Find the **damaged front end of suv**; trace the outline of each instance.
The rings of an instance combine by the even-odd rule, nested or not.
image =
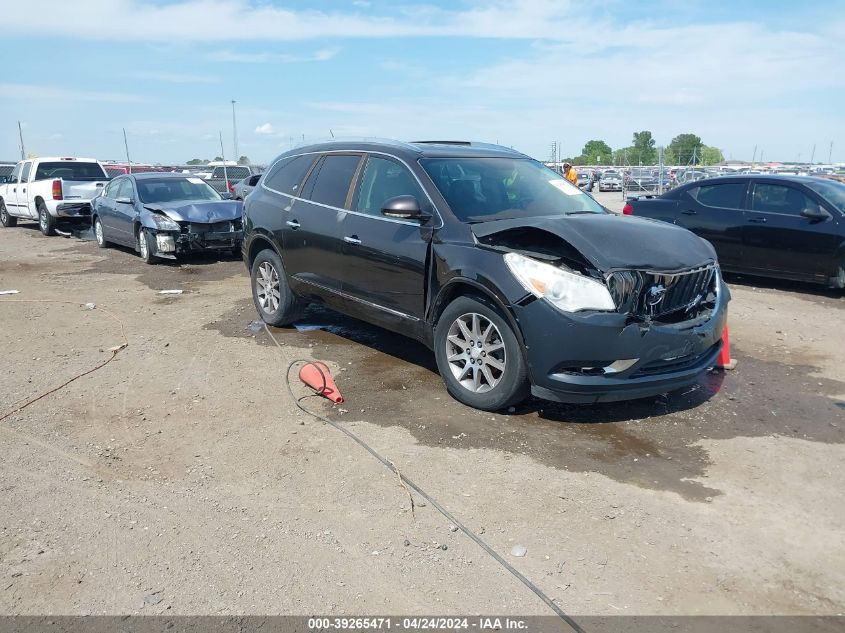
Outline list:
[[[479,247],[500,252],[507,272],[517,280],[520,288],[507,301],[522,333],[534,396],[564,402],[594,402],[638,398],[675,390],[695,382],[700,374],[713,364],[721,348],[721,336],[726,322],[729,293],[722,280],[713,246],[683,229],[663,223],[604,214],[584,214],[565,218],[540,218],[493,221],[471,226]]]

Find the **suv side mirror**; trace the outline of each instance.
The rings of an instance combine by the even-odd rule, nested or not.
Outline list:
[[[122,204],[127,204],[131,205],[134,204],[134,200],[130,198],[126,197],[122,197],[120,198],[116,198],[114,202]]]
[[[799,215],[814,222],[818,222],[826,220],[831,217],[830,213],[818,205],[813,205],[815,206],[804,208]]]
[[[421,210],[419,203],[415,197],[410,195],[402,195],[391,198],[384,202],[381,211],[384,216],[398,219],[411,220],[423,220],[427,219],[431,216]]]
[[[230,192],[225,192],[220,194],[223,200],[232,200],[234,197],[232,193]]]

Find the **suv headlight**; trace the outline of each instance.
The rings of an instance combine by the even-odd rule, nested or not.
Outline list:
[[[562,311],[569,312],[584,310],[615,311],[616,307],[608,289],[604,283],[589,278],[515,253],[508,253],[503,256],[509,269],[526,290],[538,297],[543,298]]]
[[[179,231],[180,227],[177,223],[168,217],[157,213],[152,213],[150,216],[157,229],[168,231]]]

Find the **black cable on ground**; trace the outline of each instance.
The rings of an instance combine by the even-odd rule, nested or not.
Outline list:
[[[456,518],[436,500],[396,468],[394,464],[384,457],[355,434],[329,418],[305,408],[294,394],[290,380],[291,369],[298,363],[313,363],[307,359],[294,359],[288,365],[285,377],[286,386],[293,402],[303,412],[330,425],[337,430],[343,433],[368,452],[392,472],[397,475],[399,479],[425,499],[446,518],[528,588],[548,606],[577,633],[585,633],[583,629],[537,586],[509,563],[481,538]],[[280,350],[284,350],[265,323],[265,329],[270,337]]]

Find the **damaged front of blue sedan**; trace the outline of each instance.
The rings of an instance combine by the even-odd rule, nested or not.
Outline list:
[[[145,262],[154,263],[160,259],[176,259],[178,255],[193,252],[240,252],[243,235],[242,226],[242,204],[238,201],[226,199],[200,178],[181,174],[145,173],[122,176],[110,182],[92,204],[92,224],[98,245],[105,248],[111,242],[135,248]]]

